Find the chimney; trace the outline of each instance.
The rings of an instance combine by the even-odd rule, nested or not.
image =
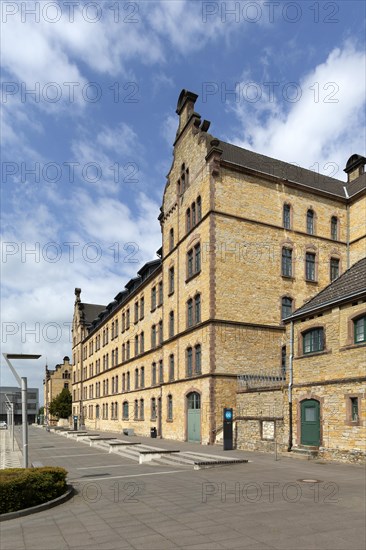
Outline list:
[[[348,178],[347,181],[348,183],[352,181],[357,178],[364,173],[365,169],[366,158],[357,154],[353,154],[348,160],[346,166],[344,170],[347,174]]]
[[[179,117],[179,126],[177,136],[181,133],[185,125],[194,111],[194,106],[197,99],[198,95],[194,93],[187,90],[183,89],[180,94],[178,100],[176,112]]]
[[[75,303],[79,303],[81,301],[80,299],[81,289],[79,288],[75,288],[75,297],[76,295]]]

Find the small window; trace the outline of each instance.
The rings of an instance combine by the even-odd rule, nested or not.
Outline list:
[[[151,401],[151,420],[156,420],[157,416],[156,402],[156,398],[152,398]]]
[[[155,361],[152,365],[152,371],[151,375],[152,385],[156,385],[156,364]]]
[[[199,294],[198,293],[195,297],[195,323],[200,323],[201,319],[201,295]]]
[[[292,312],[293,305],[293,301],[292,298],[288,297],[284,297],[282,298],[281,309],[281,319],[285,319],[285,318],[290,316]]]
[[[354,422],[358,422],[359,418],[359,414],[358,399],[357,397],[352,397],[350,398],[351,406],[351,421]]]
[[[281,351],[281,372],[282,378],[285,378],[286,376],[286,367],[287,369],[286,360],[286,346],[282,346]]]
[[[186,231],[189,232],[191,228],[191,212],[189,207],[186,212]]]
[[[126,330],[130,328],[130,309],[128,308],[126,312]]]
[[[283,246],[282,251],[282,275],[288,277],[292,277],[292,249]]]
[[[136,390],[139,386],[139,373],[137,367],[135,370],[135,388]]]
[[[158,287],[158,304],[160,307],[163,303],[163,283],[164,282],[160,281]]]
[[[334,240],[338,240],[338,219],[336,216],[332,216],[331,219],[331,239]]]
[[[307,233],[313,235],[314,233],[314,211],[310,209],[307,212],[306,223],[306,227]]]
[[[192,227],[194,227],[196,223],[196,204],[194,203],[192,203],[191,210],[191,219]]]
[[[284,204],[283,209],[283,227],[286,229],[290,229],[291,227],[291,208],[289,204]]]
[[[305,266],[306,280],[311,281],[315,281],[316,279],[315,266],[315,261],[316,257],[315,253],[310,252],[306,252],[306,258],[305,260],[306,264]]]
[[[354,321],[354,342],[357,344],[366,342],[366,315],[365,315],[355,320]]]
[[[159,326],[158,324],[159,332],[158,330],[159,336],[159,344],[160,346],[163,342],[163,324],[162,320],[160,321],[159,322]]]
[[[189,327],[193,326],[193,300],[191,299],[189,299],[187,303],[187,326]]]
[[[339,268],[340,262],[338,258],[331,258],[330,263],[330,280],[333,281],[339,277]]]
[[[169,250],[172,251],[174,247],[174,230],[175,229],[171,228],[169,234]]]
[[[324,332],[323,328],[315,328],[317,329],[312,329],[304,333],[303,334],[303,353],[305,354],[319,352],[324,350]]]
[[[151,309],[152,311],[156,309],[156,287],[154,286],[151,290]]]
[[[174,267],[171,267],[169,270],[169,294],[175,293],[174,292]]]
[[[192,277],[194,271],[193,270],[193,250],[190,250],[187,255],[187,270],[188,278]]]
[[[156,325],[153,325],[151,329],[151,347],[154,348],[156,347]]]
[[[141,297],[140,302],[140,319],[141,321],[144,317],[144,297]]]
[[[199,244],[194,247],[195,255],[195,273],[196,273],[200,272],[201,268],[201,251],[200,244]]]
[[[196,201],[197,209],[197,224],[202,218],[202,206],[201,197],[199,196]]]
[[[162,360],[160,360],[159,363],[159,383],[163,383],[164,381],[163,364]]]
[[[140,372],[140,388],[144,388],[145,386],[145,371],[144,367],[141,367]]]
[[[168,395],[167,402],[167,419],[170,421],[174,420],[173,419],[173,399],[171,395]]]
[[[144,353],[144,333],[143,331],[140,335],[140,353]]]
[[[138,354],[139,345],[138,347],[139,340],[138,335],[136,335],[135,338],[135,356],[139,355]]]
[[[169,314],[169,337],[173,337],[174,335],[174,311],[171,311]]]
[[[174,380],[174,356],[172,353],[169,358],[169,380],[172,381]]]
[[[187,376],[190,377],[192,376],[193,372],[193,356],[192,349],[193,348],[189,347],[186,352],[186,368]]]
[[[195,346],[195,372],[197,375],[201,374],[201,345],[199,344]]]
[[[144,399],[140,399],[140,420],[144,420]]]
[[[138,420],[138,400],[135,400],[134,403],[134,420]]]
[[[130,373],[128,370],[127,375],[127,391],[130,391]]]

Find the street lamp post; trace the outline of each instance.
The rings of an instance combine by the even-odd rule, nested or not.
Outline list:
[[[4,358],[17,381],[21,388],[22,410],[22,424],[23,458],[23,467],[26,468],[28,467],[28,434],[27,411],[27,377],[20,377],[11,363],[9,359],[37,359],[41,357],[41,355],[19,354],[11,354],[3,353]]]

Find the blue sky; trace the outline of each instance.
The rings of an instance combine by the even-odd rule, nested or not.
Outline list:
[[[365,154],[365,75],[365,4],[359,1],[321,2],[273,2],[269,1],[221,2],[178,1],[153,2],[78,2],[2,2],[2,208],[2,350],[6,352],[41,353],[43,358],[19,370],[41,389],[46,358],[50,368],[71,353],[71,324],[75,287],[82,287],[82,301],[107,304],[160,246],[159,207],[172,156],[172,144],[176,129],[176,102],[182,87],[200,94],[195,109],[212,124],[209,132],[223,140],[342,179],[344,166],[351,153]],[[13,384],[13,377],[2,366],[1,384]]]

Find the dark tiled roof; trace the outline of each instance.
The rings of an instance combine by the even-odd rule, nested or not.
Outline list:
[[[352,266],[339,277],[301,307],[294,312],[293,315],[287,318],[286,322],[290,321],[292,317],[301,317],[318,309],[324,309],[328,304],[332,304],[346,300],[348,296],[352,302],[352,295],[359,295],[363,293],[366,295],[366,258],[363,258]]]
[[[366,189],[366,173],[363,173],[363,174],[354,180],[347,184],[347,191],[350,197],[354,196],[358,192],[363,190]]]
[[[90,324],[105,308],[107,306],[94,304],[80,303],[80,310],[82,314],[83,318],[83,320],[86,324]]]
[[[316,172],[282,161],[271,158],[242,148],[225,142],[220,141],[218,147],[223,150],[221,159],[228,162],[277,177],[301,184],[305,186],[338,196],[345,199],[346,195],[343,186],[347,186],[346,182],[330,177],[322,175]]]

